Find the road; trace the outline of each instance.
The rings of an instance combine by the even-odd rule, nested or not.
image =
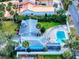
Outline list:
[[[76,28],[78,36],[79,34],[79,14],[75,6],[73,4],[69,6],[69,12],[72,18],[72,20]]]

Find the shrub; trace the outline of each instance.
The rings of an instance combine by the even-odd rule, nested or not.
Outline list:
[[[41,33],[44,33],[46,29],[43,27],[41,29]]]
[[[24,41],[22,44],[22,46],[26,48],[27,47],[29,47],[29,42],[28,41]]]
[[[41,28],[41,24],[37,24],[36,27],[36,28],[40,29]]]

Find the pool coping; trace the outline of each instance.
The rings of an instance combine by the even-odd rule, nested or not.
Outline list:
[[[17,52],[17,58],[19,54],[20,55],[23,55],[21,54],[26,55],[38,55],[36,54],[43,55],[60,55],[64,53],[65,52],[59,51],[49,51],[47,52]]]

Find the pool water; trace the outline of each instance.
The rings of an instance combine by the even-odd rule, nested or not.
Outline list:
[[[58,31],[56,34],[57,40],[56,38],[57,43],[63,43],[64,40],[66,40],[65,33],[64,31]]]
[[[27,10],[21,13],[24,15],[31,15],[31,14],[39,16],[40,15],[46,15],[44,14],[51,15],[55,13],[53,11],[49,12],[35,12],[31,10]]]

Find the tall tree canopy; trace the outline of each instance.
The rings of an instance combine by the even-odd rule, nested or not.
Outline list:
[[[9,1],[11,0],[0,0],[0,2]]]

